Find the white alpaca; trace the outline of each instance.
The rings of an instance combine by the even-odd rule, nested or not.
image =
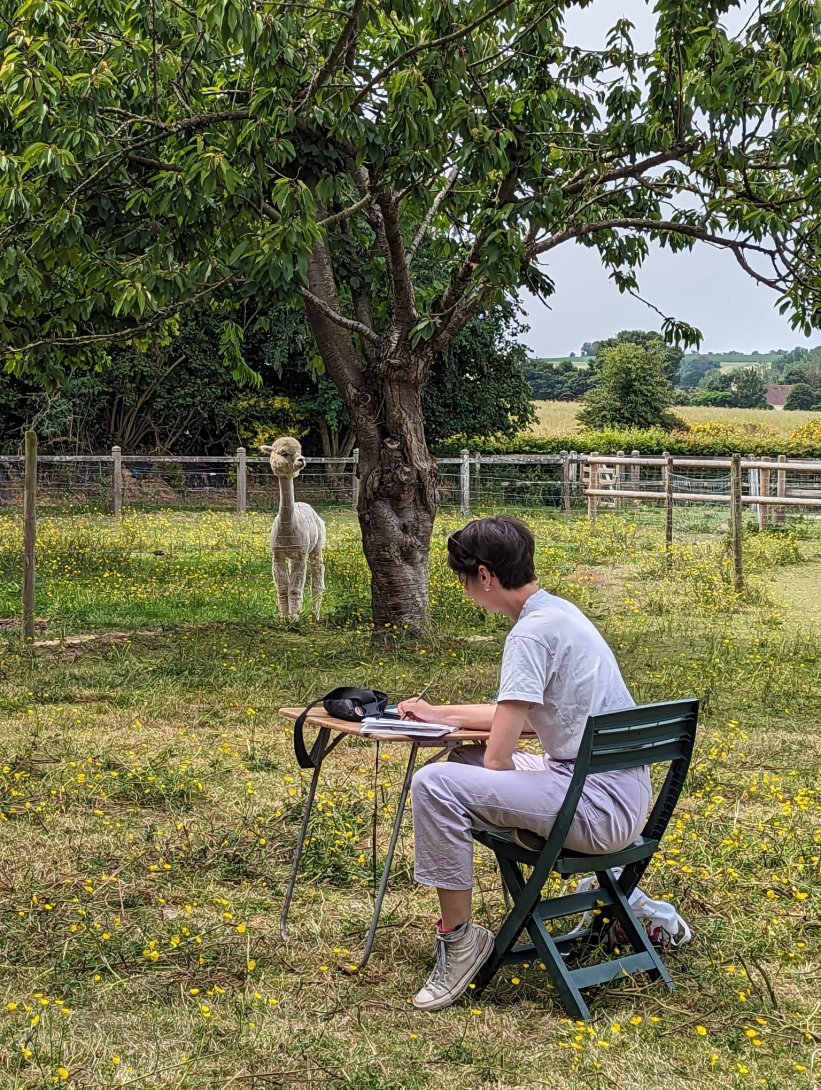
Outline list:
[[[260,448],[265,453],[270,455],[270,465],[279,482],[280,499],[279,510],[272,524],[270,539],[272,555],[272,575],[276,585],[280,612],[285,617],[297,617],[302,608],[308,560],[310,562],[312,607],[314,615],[318,620],[324,588],[324,572],[323,551],[326,541],[326,529],[323,521],[309,504],[294,501],[294,480],[306,464],[299,441],[291,437],[281,437],[273,445]]]

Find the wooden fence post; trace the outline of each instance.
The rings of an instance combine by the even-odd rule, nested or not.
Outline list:
[[[624,466],[618,463],[614,466],[614,490],[619,491],[623,489]],[[624,507],[625,502],[623,497],[615,496],[615,505],[616,509]],[[625,452],[621,450],[617,452],[617,457],[621,458],[625,457]]]
[[[32,430],[25,432],[24,449],[25,454],[24,475],[24,565],[22,599],[23,621],[23,641],[33,641],[35,628],[35,572],[36,524],[37,453],[38,447],[37,434]]]
[[[758,469],[751,466],[747,468],[748,492],[749,496],[760,495],[760,474]],[[752,507],[753,511],[760,523],[760,518],[762,505],[754,504]],[[755,455],[749,452],[745,457],[750,461],[755,460]]]
[[[352,480],[352,506],[355,512],[358,508],[360,483],[358,474],[359,454],[359,448],[357,447],[352,451],[353,467],[352,471],[353,475]]]
[[[590,491],[598,488],[598,478],[599,466],[597,462],[593,461],[588,461],[588,517],[591,525],[595,524],[597,513],[597,505],[598,497]],[[590,457],[591,459],[597,456],[599,452],[591,452]]]
[[[673,518],[673,491],[674,487],[673,464],[673,458],[668,452],[664,452],[665,464],[665,492],[666,502],[665,539],[665,552],[666,568],[670,568],[672,564]]]
[[[770,493],[771,472],[768,467],[760,470],[760,490],[758,494],[763,497],[769,497]],[[759,527],[759,531],[764,531],[768,528],[769,518],[769,504],[763,503],[758,505]],[[772,461],[769,456],[762,456],[760,460],[764,462]]]
[[[113,513],[115,518],[122,518],[123,487],[122,454],[120,446],[113,446],[111,451],[113,467],[112,472],[113,494]]]
[[[779,468],[777,471],[776,490],[776,497],[782,497],[786,496],[786,469]],[[774,523],[783,523],[785,518],[785,511],[784,507],[776,507],[774,511],[774,515],[773,519]],[[787,460],[786,455],[781,454],[777,458],[778,463],[785,463]]]
[[[579,456],[577,451],[571,449],[569,463],[569,474],[570,486],[569,490],[571,506],[572,507],[573,500],[578,494],[578,484],[580,468]]]
[[[570,478],[570,457],[568,451],[564,450],[560,452],[562,461],[561,464],[561,502],[563,515],[568,516],[571,514],[571,510],[570,489],[571,485]]]
[[[468,449],[462,449],[460,452],[461,461],[460,472],[460,512],[462,516],[468,516],[470,513],[470,455]]]
[[[476,502],[477,506],[481,505],[481,473],[482,455],[481,451],[477,451],[472,456],[474,476],[473,479],[472,498],[472,502]]]
[[[630,490],[639,490],[641,482],[641,464],[635,464],[630,467]],[[631,457],[637,460],[640,456],[640,452],[635,449],[631,451]],[[631,504],[635,507],[641,507],[641,499],[634,499]]]
[[[236,487],[236,509],[238,514],[245,514],[247,510],[247,463],[246,448],[238,447],[236,454],[237,464]]]
[[[730,491],[732,546],[733,570],[733,580],[735,592],[740,593],[744,590],[743,571],[742,514],[742,480],[741,457],[740,453],[734,453],[731,460]]]

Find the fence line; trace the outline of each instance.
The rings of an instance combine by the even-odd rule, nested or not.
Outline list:
[[[439,457],[441,503],[459,508],[466,517],[474,506],[555,506],[567,514],[585,504],[592,522],[605,502],[618,509],[643,504],[730,504],[733,458],[628,454],[621,451],[614,455],[565,451],[554,454],[486,454],[465,449],[457,456]],[[126,506],[142,501],[176,505],[192,496],[214,506],[233,507],[242,515],[252,506],[276,506],[279,492],[265,456],[249,456],[242,446],[232,455],[211,456],[127,455],[116,445],[107,455],[38,455],[37,464],[44,478],[40,488],[40,503],[72,492],[105,504],[118,518]],[[821,460],[754,457],[748,454],[739,461],[742,478],[741,504],[755,509],[761,528],[784,519],[786,509],[821,507]],[[348,456],[308,457],[298,485],[301,496],[316,504],[345,503],[357,508],[359,495],[358,450]],[[16,503],[22,490],[24,456],[0,455],[0,505]],[[72,481],[65,479],[76,468]]]

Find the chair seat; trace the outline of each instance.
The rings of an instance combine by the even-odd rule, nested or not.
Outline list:
[[[603,854],[593,854],[565,851],[556,860],[553,870],[564,875],[620,867],[639,860],[650,858],[658,848],[658,840],[639,835],[633,843],[620,850]],[[515,840],[512,832],[498,832],[480,829],[472,829],[474,839],[506,858],[529,865],[535,865],[545,842],[539,835],[525,829],[518,833],[519,838],[533,844],[532,849]]]

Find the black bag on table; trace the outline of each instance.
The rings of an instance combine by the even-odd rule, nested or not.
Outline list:
[[[361,722],[365,717],[382,715],[385,711],[389,699],[386,693],[376,690],[347,687],[339,687],[309,704],[295,721],[294,730],[294,750],[297,761],[301,768],[315,768],[324,750],[329,728],[320,727],[320,732],[310,751],[306,748],[304,738],[304,726],[306,718],[311,709],[321,702],[329,716],[351,722]]]

